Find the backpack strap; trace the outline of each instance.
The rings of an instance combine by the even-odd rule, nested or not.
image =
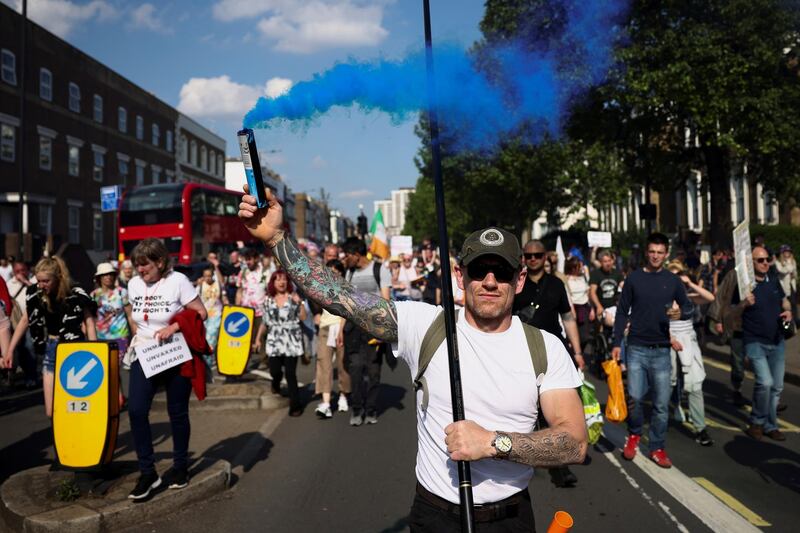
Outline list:
[[[426,332],[421,344],[419,357],[417,374],[413,382],[415,392],[421,388],[423,392],[422,405],[423,412],[427,410],[429,395],[426,381],[424,377],[425,372],[439,346],[445,341],[446,333],[444,311],[441,311],[436,317]],[[458,322],[459,310],[455,309],[455,321]]]
[[[527,343],[531,358],[536,379],[537,395],[548,366],[547,355],[542,333],[540,329],[530,325],[523,323],[523,329],[525,333]]]
[[[435,353],[444,341],[446,336],[444,312],[440,312],[429,327],[423,338],[420,349],[417,374],[413,382],[415,392],[422,388],[423,394],[421,406],[423,411],[427,410],[429,394],[424,374]],[[547,371],[547,355],[543,337],[540,329],[523,323],[523,327],[536,378],[537,395],[543,378]],[[458,322],[459,310],[455,310],[455,320]]]
[[[373,261],[373,274],[379,293],[381,288],[381,272],[382,264],[374,260]]]

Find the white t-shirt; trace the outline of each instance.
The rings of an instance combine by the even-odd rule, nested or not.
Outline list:
[[[538,413],[538,397],[531,357],[520,320],[515,316],[509,329],[500,333],[484,333],[469,325],[463,312],[459,314],[457,330],[465,416],[487,430],[526,433],[533,431]],[[427,490],[453,503],[459,503],[457,464],[447,454],[444,428],[452,422],[452,415],[447,348],[443,341],[424,373],[430,398],[426,412],[421,409],[422,390],[418,391],[416,398],[418,445],[416,472],[417,479]],[[526,488],[533,474],[532,467],[509,461],[489,458],[470,462],[475,504],[481,504],[502,500]],[[410,368],[412,379],[416,376],[420,346],[425,333],[442,308],[421,302],[396,302],[398,326],[398,342],[392,346],[395,356],[405,361]],[[543,331],[548,360],[547,372],[540,389],[542,393],[550,390],[576,388],[581,384],[578,374],[562,342],[556,337]]]
[[[128,286],[129,300],[132,307],[132,318],[137,327],[137,336],[150,339],[154,337],[155,333],[168,325],[171,318],[185,306],[198,296],[195,288],[184,274],[172,271],[157,282],[148,285],[138,276],[131,279]],[[148,320],[143,320],[146,312]]]
[[[0,266],[0,275],[7,283],[13,276],[13,265],[9,263],[8,265],[4,266]]]

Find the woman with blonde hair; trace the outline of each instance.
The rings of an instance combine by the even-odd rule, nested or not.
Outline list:
[[[48,417],[52,417],[53,392],[56,348],[59,342],[70,341],[96,340],[95,314],[97,306],[84,290],[72,284],[66,264],[58,257],[47,257],[40,260],[33,269],[38,284],[27,287],[26,307],[12,337],[4,367],[10,364],[9,358],[27,330],[30,329],[35,353],[43,356],[43,388],[45,403],[45,410]]]

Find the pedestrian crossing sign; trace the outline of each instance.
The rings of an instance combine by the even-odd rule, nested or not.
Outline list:
[[[110,462],[114,449],[118,430],[119,414],[119,354],[117,344],[104,342],[59,342],[56,351],[55,376],[53,403],[53,431],[56,455],[62,467],[77,469],[92,469]]]
[[[219,373],[226,376],[239,376],[243,374],[246,368],[250,353],[250,349],[252,341],[254,321],[254,309],[247,307],[225,305],[222,312],[220,332],[216,349],[217,364]]]

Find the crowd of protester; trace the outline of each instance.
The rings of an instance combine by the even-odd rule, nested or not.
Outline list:
[[[66,265],[57,257],[44,257],[33,266],[11,258],[0,260],[0,364],[8,377],[17,367],[26,388],[43,387],[46,413],[51,417],[55,352],[59,341],[96,340],[115,341],[131,381],[118,400],[128,406],[143,478],[136,497],[143,497],[161,481],[153,467],[148,412],[156,386],[165,385],[175,447],[175,488],[185,485],[188,438],[188,400],[195,375],[176,370],[148,379],[140,371],[133,348],[145,339],[164,338],[192,324],[174,320],[187,309],[204,322],[204,338],[198,344],[206,382],[215,379],[215,351],[224,304],[247,306],[255,310],[250,369],[267,369],[273,394],[281,394],[284,380],[290,402],[289,415],[301,416],[308,396],[298,388],[297,365],[316,362],[313,396],[320,397],[314,413],[321,419],[332,419],[334,411],[347,412],[352,426],[378,423],[380,378],[383,363],[393,364],[388,347],[356,326],[310,303],[295,287],[282,267],[266,251],[249,248],[210,253],[191,267],[174,266],[160,241],[148,238],[125,262],[106,261],[96,266],[94,289],[88,293],[73,283]],[[622,455],[632,460],[642,435],[643,401],[651,395],[650,458],[665,469],[672,465],[665,447],[668,417],[692,425],[696,442],[707,447],[714,443],[705,422],[703,345],[710,337],[731,347],[731,401],[739,408],[748,403],[741,391],[746,358],[756,374],[748,434],[755,439],[785,440],[777,424],[784,369],[784,339],[792,333],[797,299],[797,264],[790,246],[769,251],[757,237],[753,251],[755,283],[751,294],[740,300],[733,251],[719,248],[705,254],[655,233],[649,237],[641,266],[624,261],[619,251],[571,245],[564,258],[535,239],[524,245],[525,285],[515,298],[514,311],[522,320],[560,337],[578,366],[602,377],[601,362],[614,357],[627,372],[630,432]],[[383,259],[371,256],[363,240],[353,237],[340,244],[301,243],[302,250],[359,289],[398,301],[408,300],[442,304],[442,264],[453,270],[457,258],[441,261],[436,244],[426,238],[412,251]],[[578,479],[565,467],[550,470],[556,486],[573,485]],[[452,275],[454,304],[462,307],[464,295]],[[684,397],[688,397],[688,412],[683,410]],[[160,307],[151,306],[157,296]]]

